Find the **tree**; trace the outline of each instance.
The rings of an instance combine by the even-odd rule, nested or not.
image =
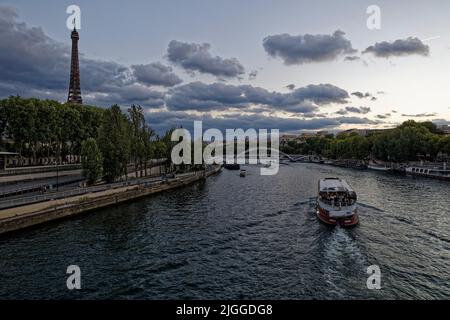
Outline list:
[[[130,125],[131,147],[131,153],[134,159],[134,162],[136,177],[138,176],[138,167],[141,171],[141,177],[142,175],[143,163],[148,161],[146,160],[147,153],[147,140],[151,139],[148,134],[149,133],[143,112],[142,107],[140,106],[133,105],[128,109]]]
[[[130,156],[130,127],[126,116],[122,112],[118,105],[113,105],[110,109],[106,110],[103,117],[102,124],[99,131],[99,137],[98,141],[103,157],[103,169],[105,177],[108,182],[111,182],[120,177],[127,174],[127,166]]]
[[[438,143],[438,150],[443,153],[450,157],[450,136],[443,136]]]
[[[144,159],[145,159],[144,163],[144,167],[145,175],[147,174],[147,164],[149,160],[153,159],[154,155],[155,155],[154,151],[154,147],[153,149],[152,146],[154,142],[152,140],[155,134],[155,132],[149,127],[147,127],[145,131],[143,133],[144,137],[143,142],[144,140]]]
[[[93,184],[101,177],[103,170],[103,157],[101,152],[94,138],[90,138],[82,142],[81,149],[81,159],[82,167],[83,171],[82,172],[83,176],[87,178],[89,184]]]
[[[80,155],[81,142],[91,137],[96,138],[102,115],[104,110],[96,107],[81,105],[76,106],[63,104],[53,100],[27,99],[20,98],[19,96],[13,96],[6,99],[0,100],[0,134],[11,139],[15,144],[11,146],[23,156],[31,157],[36,161],[38,157],[56,157],[61,154]]]

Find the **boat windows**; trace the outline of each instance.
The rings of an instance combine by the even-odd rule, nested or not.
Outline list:
[[[330,192],[326,193],[321,191],[320,196],[320,200],[325,204],[337,207],[341,207],[350,206],[356,203],[356,194],[352,193],[334,192]]]

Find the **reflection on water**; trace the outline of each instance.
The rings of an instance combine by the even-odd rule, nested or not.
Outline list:
[[[61,221],[0,238],[0,298],[83,298],[156,299],[175,298],[206,299],[215,298],[248,299],[375,298],[450,298],[450,252],[449,183],[308,164],[282,165],[277,176],[260,176],[258,167],[247,167],[247,178],[239,178],[239,172],[224,171],[206,182],[69,220]],[[358,193],[360,205],[360,225],[353,229],[332,228],[319,223],[315,215],[315,199],[318,178],[337,176],[345,178]],[[74,293],[66,289],[66,267],[72,264],[80,265],[83,290]],[[379,264],[382,274],[382,290],[367,290],[366,267]]]

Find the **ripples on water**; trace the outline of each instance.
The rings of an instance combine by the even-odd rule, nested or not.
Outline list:
[[[9,235],[0,238],[0,298],[164,299],[169,298],[206,299],[269,299],[421,298],[450,298],[450,264],[449,183],[308,164],[281,166],[278,176],[260,176],[258,167],[247,167],[247,178],[240,178],[238,172],[224,171],[206,182],[131,203]],[[315,215],[315,197],[318,178],[338,176],[347,180],[358,193],[360,205],[360,225],[353,229],[332,228],[319,223]],[[83,291],[71,292],[66,289],[66,267],[72,264],[80,265]],[[382,275],[382,290],[368,290],[366,268],[374,264],[380,265]]]

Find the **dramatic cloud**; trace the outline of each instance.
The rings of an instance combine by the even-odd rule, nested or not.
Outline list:
[[[339,30],[330,35],[315,35],[307,34],[294,36],[287,34],[274,35],[266,37],[263,41],[263,47],[270,56],[274,57],[278,57],[282,59],[286,65],[304,64],[304,63],[328,61],[336,59],[340,55],[352,53],[356,51],[352,47],[351,42],[344,37],[345,33]]]
[[[251,128],[262,129],[278,129],[282,132],[305,130],[335,129],[342,125],[349,124],[372,125],[382,123],[379,121],[375,121],[365,118],[349,117],[327,118],[303,119],[293,118],[269,117],[259,114],[244,115],[240,114],[231,114],[219,117],[214,117],[210,115],[195,115],[181,111],[154,111],[146,114],[152,126],[156,131],[162,133],[168,128],[176,127],[180,125],[189,130],[192,130],[194,120],[202,120],[204,130],[211,128],[217,128],[223,131],[230,128],[238,128],[247,129]]]
[[[59,43],[47,36],[41,28],[29,27],[24,23],[18,21],[18,15],[15,9],[10,7],[0,6],[0,96],[4,97],[14,94],[18,94],[27,97],[35,97],[65,100],[67,95],[70,66],[70,46]],[[161,93],[136,83],[132,71],[127,67],[114,62],[88,59],[80,53],[80,63],[81,89],[85,103],[125,103],[129,104],[146,102],[146,106],[154,106],[162,104]],[[68,44],[70,39],[68,34]]]
[[[344,59],[344,61],[359,61],[361,58],[358,56],[346,56]]]
[[[378,57],[388,58],[392,56],[401,56],[416,55],[429,56],[429,46],[424,44],[421,40],[415,37],[410,37],[404,40],[397,40],[393,42],[381,42],[369,47],[365,49],[363,53],[372,53]]]
[[[336,114],[343,115],[347,115],[349,112],[345,109],[341,109],[337,111],[336,110]]]
[[[419,114],[402,114],[402,117],[416,118],[433,117],[437,115],[436,113],[421,113]]]
[[[290,90],[294,90],[296,88],[295,84],[290,84],[285,87]]]
[[[354,92],[350,94],[353,95],[361,99],[371,97],[371,94],[367,92],[366,93],[358,92]]]
[[[381,119],[387,119],[391,117],[391,115],[392,114],[388,113],[383,115],[382,114],[376,115],[376,118]]]
[[[61,83],[68,83],[69,56],[67,48],[57,43],[45,35],[41,28],[28,28],[25,24],[17,22],[18,15],[15,9],[8,7],[0,6],[0,67],[1,81],[13,84],[32,85],[38,88],[58,89],[61,88]]]
[[[344,115],[351,113],[362,114],[366,114],[372,111],[370,107],[351,107],[349,106],[336,112],[337,114]]]
[[[366,114],[372,111],[370,107],[346,107],[346,110],[350,112],[351,113]]]
[[[254,70],[250,72],[248,76],[248,80],[255,80],[258,74],[258,70]]]
[[[171,87],[181,83],[182,81],[177,75],[172,72],[172,68],[164,65],[158,62],[145,65],[133,65],[132,67],[134,76],[136,77],[137,81],[147,85],[155,85],[167,87]]]
[[[169,43],[167,52],[167,56],[170,62],[171,62],[182,67],[188,71],[193,72],[198,72],[213,75],[217,77],[231,78],[235,78],[239,77],[245,73],[245,69],[236,58],[231,58],[227,59],[217,56],[213,56],[210,52],[211,45],[206,43],[202,44],[186,43],[174,40]]]
[[[84,97],[100,105],[107,106],[114,104],[124,105],[128,106],[132,104],[139,104],[148,108],[159,108],[164,106],[166,93],[154,90],[150,90],[146,87],[138,84],[133,84],[128,86],[118,87],[111,87],[108,93],[97,92],[89,93]]]
[[[80,54],[81,84],[84,103],[106,106],[117,103],[126,106],[136,103],[143,106],[152,126],[159,132],[182,125],[187,128],[192,125],[192,120],[203,120],[205,127],[230,128],[277,128],[283,131],[334,129],[346,124],[372,125],[378,122],[366,118],[352,117],[327,117],[320,108],[330,105],[348,103],[350,93],[330,84],[310,85],[298,88],[292,85],[288,93],[275,92],[249,85],[228,85],[220,82],[211,84],[196,82],[180,85],[181,81],[171,68],[158,62],[146,64],[127,66],[112,61],[94,60]],[[18,20],[17,12],[12,8],[0,6],[0,97],[18,94],[27,97],[37,97],[64,101],[67,95],[70,65],[70,37],[62,44],[52,39],[40,28],[31,27]],[[236,59],[225,59],[212,56],[209,52],[209,45],[196,45],[173,42],[170,61],[187,69],[185,70],[212,74],[220,78],[237,78],[245,74],[244,69]],[[203,112],[227,110],[226,115],[216,112],[209,114]],[[81,33],[80,48],[83,49],[83,33]],[[338,38],[344,35],[336,34],[330,38]],[[152,86],[164,87],[169,89],[156,88]],[[276,115],[281,113],[285,118]],[[327,43],[324,39],[321,44]]]
[[[334,119],[338,121],[342,124],[368,124],[375,125],[380,124],[383,122],[376,120],[371,120],[367,118],[351,117],[340,117]]]
[[[346,91],[330,84],[311,85],[297,89],[287,94],[275,92],[271,92],[265,89],[248,85],[230,85],[221,83],[207,84],[200,82],[194,82],[171,89],[167,101],[168,108],[172,110],[193,110],[200,111],[225,110],[232,107],[237,108],[243,108],[252,105],[262,105],[271,106],[281,110],[293,112],[304,113],[315,111],[319,106],[335,103],[346,103],[349,96]]]

